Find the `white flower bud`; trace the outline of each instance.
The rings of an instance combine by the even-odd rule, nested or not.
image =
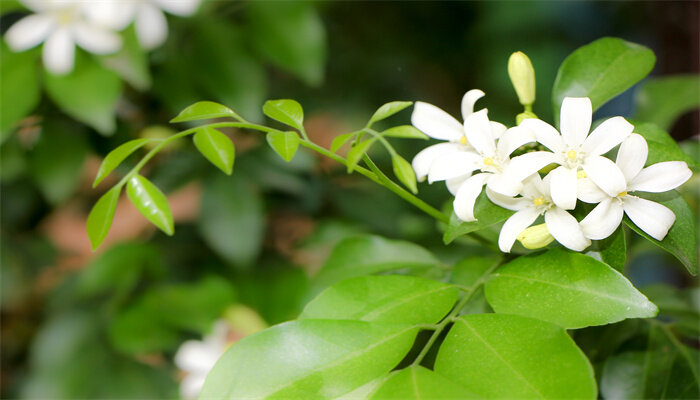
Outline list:
[[[552,242],[554,238],[550,233],[545,223],[533,226],[532,226],[524,230],[517,236],[517,240],[526,248],[532,250],[541,248],[546,246]]]
[[[508,73],[516,92],[520,102],[523,106],[528,106],[533,104],[535,100],[535,74],[534,69],[530,60],[523,52],[515,52],[510,57],[508,63]]]

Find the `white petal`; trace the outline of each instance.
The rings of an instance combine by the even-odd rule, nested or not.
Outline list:
[[[159,7],[169,13],[180,16],[190,16],[196,12],[202,0],[153,0]]]
[[[411,118],[411,122],[415,127],[431,137],[442,140],[452,140],[457,141],[464,136],[463,127],[457,120],[436,106],[422,102],[415,102],[414,109]]]
[[[550,179],[549,177],[551,174],[546,177],[547,181],[546,182],[537,174],[532,174],[523,180],[524,185],[521,192],[523,195],[531,200],[541,196],[549,198],[549,192],[548,188]]]
[[[492,137],[494,140],[500,138],[506,132],[508,128],[504,125],[498,122],[494,121],[490,121],[491,131]]]
[[[600,124],[585,140],[582,149],[587,155],[600,155],[607,152],[627,138],[632,133],[634,126],[628,122],[622,117],[615,117],[607,120]]]
[[[510,175],[517,180],[522,180],[550,164],[556,162],[557,158],[553,153],[545,151],[538,151],[521,155],[511,159],[509,164],[504,169],[504,174]]]
[[[10,48],[16,52],[23,51],[34,47],[44,41],[55,26],[55,20],[51,16],[43,14],[33,14],[21,19],[10,27],[5,34],[5,39]]]
[[[508,196],[515,196],[519,194],[523,187],[522,180],[510,175],[502,173],[494,173],[489,179],[486,187],[497,193]]]
[[[429,183],[450,179],[469,174],[478,168],[481,157],[475,153],[463,151],[458,151],[441,156],[435,159],[432,164],[428,176]]]
[[[583,144],[590,130],[592,119],[592,105],[590,99],[586,97],[579,98],[571,97],[567,97],[562,101],[560,123],[561,131],[561,135],[565,143],[571,147],[576,147]]]
[[[193,400],[197,399],[203,387],[206,378],[206,374],[189,374],[183,378],[180,384],[180,394],[184,400]]]
[[[88,51],[95,54],[108,54],[116,52],[120,49],[122,44],[121,37],[113,32],[84,23],[76,23],[73,27],[73,33],[76,44]]]
[[[539,215],[539,212],[533,207],[528,207],[513,214],[504,224],[500,232],[498,243],[501,250],[506,253],[510,251],[518,235],[535,221]]]
[[[196,373],[207,373],[214,365],[218,359],[223,354],[224,349],[217,346],[213,346],[206,342],[193,340],[187,340],[179,348],[175,356],[174,361],[178,368],[184,371]]]
[[[412,161],[412,166],[416,174],[417,179],[421,181],[428,175],[431,165],[436,159],[451,153],[461,151],[459,145],[451,143],[440,143],[428,147],[422,150],[416,155]]]
[[[521,146],[527,143],[534,142],[535,140],[535,135],[531,130],[517,126],[509,129],[499,138],[497,145],[497,154],[502,157],[509,157],[511,153]]]
[[[594,240],[601,240],[607,238],[615,231],[622,221],[623,213],[623,207],[617,199],[611,198],[607,198],[599,204],[579,223],[585,237]]]
[[[627,189],[627,184],[625,178],[617,164],[602,156],[591,156],[586,158],[582,166],[583,169],[589,178],[602,190],[612,197],[616,196]]]
[[[69,31],[66,29],[59,29],[51,34],[47,39],[44,45],[42,54],[45,67],[52,73],[58,75],[63,75],[72,71],[74,66],[74,60],[75,46]]]
[[[530,118],[522,121],[519,126],[531,130],[534,134],[537,141],[555,153],[560,153],[565,150],[565,146],[562,137],[556,129],[547,123],[538,119]]]
[[[557,207],[553,207],[545,213],[545,222],[548,229],[552,235],[559,243],[572,250],[577,251],[581,251],[591,244],[590,240],[585,237],[576,219],[567,212]]]
[[[474,104],[481,98],[486,94],[478,89],[473,89],[465,93],[462,100],[461,105],[461,109],[463,120],[467,120],[465,119],[474,112]]]
[[[164,43],[168,33],[167,21],[164,14],[157,8],[149,4],[144,3],[139,8],[137,13],[135,25],[137,36],[141,45],[146,49],[152,49]]]
[[[472,176],[472,173],[449,179],[448,178],[445,182],[449,192],[454,196],[458,191],[461,186],[468,178]]]
[[[463,221],[475,221],[474,212],[474,205],[477,198],[481,192],[483,186],[491,174],[485,173],[479,173],[481,174],[474,175],[465,181],[459,189],[453,203],[455,214]]]
[[[487,188],[486,193],[489,199],[495,204],[499,206],[510,210],[517,211],[521,210],[532,204],[530,200],[523,197],[513,197],[500,194],[495,192]]]
[[[664,238],[675,221],[676,216],[670,209],[658,203],[632,196],[626,196],[623,203],[623,207],[625,212],[635,225],[654,238],[660,241]]]
[[[127,27],[134,19],[137,8],[137,3],[132,1],[108,0],[92,0],[92,1],[80,3],[82,7],[82,11],[88,21],[100,27],[106,28],[117,31],[120,31]]]
[[[634,133],[622,142],[617,154],[616,163],[624,175],[627,182],[630,182],[642,169],[647,159],[648,153],[648,146],[646,140],[639,134]]]
[[[628,191],[658,192],[665,192],[676,188],[688,180],[693,174],[684,161],[668,161],[654,164],[641,170],[633,180],[629,184]]]
[[[570,168],[563,166],[559,166],[548,174],[550,177],[550,188],[552,200],[557,206],[566,209],[574,209],[576,204],[577,194],[577,170],[574,168]]]
[[[469,143],[482,155],[492,157],[495,153],[495,144],[492,136],[490,122],[488,119],[486,108],[472,114],[465,119],[464,124],[464,132]]]
[[[580,200],[584,202],[593,204],[602,202],[603,200],[611,198],[608,194],[603,191],[589,178],[579,178],[578,181],[577,195]]]

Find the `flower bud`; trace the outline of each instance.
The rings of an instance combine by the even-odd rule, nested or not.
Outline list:
[[[521,122],[526,119],[532,118],[537,119],[537,115],[530,111],[524,111],[516,116],[516,125],[520,125]]]
[[[508,73],[516,92],[520,102],[523,106],[528,106],[533,104],[535,100],[535,74],[534,69],[530,60],[523,52],[515,52],[510,57],[508,63]]]
[[[532,250],[541,248],[546,246],[554,240],[553,236],[549,232],[545,223],[533,226],[532,226],[524,230],[517,236],[517,240],[526,248]]]

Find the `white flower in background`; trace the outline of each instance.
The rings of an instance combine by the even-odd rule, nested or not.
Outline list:
[[[612,234],[621,222],[624,213],[642,230],[657,240],[663,240],[675,220],[675,214],[664,205],[629,194],[636,191],[647,192],[665,192],[676,188],[688,180],[693,175],[686,163],[681,161],[672,161],[662,162],[643,168],[648,156],[648,146],[645,139],[637,134],[632,134],[621,145],[615,162],[625,177],[625,185],[619,192],[612,196],[602,190],[594,182],[587,178],[579,179],[579,198],[584,202],[599,203],[580,223],[586,237],[596,240],[604,239]]]
[[[471,170],[464,173],[455,173],[439,176],[435,173],[430,173],[435,162],[451,154],[470,152],[474,151],[465,134],[465,128],[461,123],[444,111],[433,105],[422,102],[416,102],[414,108],[411,119],[414,126],[432,138],[446,141],[441,143],[427,147],[416,155],[412,162],[418,180],[423,181],[427,176],[430,183],[440,180],[446,180],[449,191],[454,194],[459,185],[471,175]],[[482,90],[474,89],[467,92],[463,97],[461,104],[462,116],[464,120],[473,114],[474,105],[484,94]],[[490,122],[490,133],[497,138],[506,131],[506,127],[496,122]]]
[[[589,134],[592,120],[592,106],[589,98],[567,98],[563,101],[561,109],[561,134],[552,126],[538,119],[526,119],[519,125],[533,131],[538,142],[550,149],[554,153],[540,152],[542,157],[549,157],[551,161],[561,165],[551,172],[552,198],[555,204],[564,209],[574,209],[577,197],[577,173],[581,168],[599,188],[612,197],[625,190],[625,178],[620,170],[613,162],[602,155],[620,143],[632,133],[633,126],[622,117],[614,117],[603,122]]]
[[[183,343],[178,350],[175,356],[175,363],[178,368],[188,373],[183,379],[180,386],[181,396],[185,399],[196,399],[200,392],[203,386],[207,375],[224,352],[228,347],[227,336],[230,330],[228,322],[219,319],[215,324],[211,334],[204,337],[202,341],[193,340],[189,340]]]
[[[89,52],[96,54],[109,54],[118,51],[121,46],[121,38],[117,34],[94,23],[87,19],[85,13],[86,7],[90,7],[92,3],[70,0],[22,0],[21,2],[36,13],[23,18],[9,28],[5,35],[5,39],[10,48],[15,52],[27,50],[36,46],[43,42],[43,61],[46,68],[51,72],[58,75],[66,74],[72,71],[74,66],[75,44]]]
[[[122,30],[133,21],[138,39],[143,48],[149,50],[157,47],[164,43],[168,34],[168,25],[164,12],[180,16],[189,16],[195,13],[202,0],[93,0],[97,4],[90,8],[90,16],[92,20],[116,30]]]
[[[522,197],[512,198],[495,193],[487,189],[487,194],[494,203],[502,207],[516,211],[505,223],[501,230],[499,238],[499,248],[504,252],[509,252],[519,234],[534,223],[540,215],[544,215],[544,219],[548,232],[560,243],[571,250],[580,251],[591,245],[590,240],[585,237],[576,219],[566,211],[555,205],[551,198],[550,185],[551,173],[543,179],[536,173],[526,179],[521,192]]]

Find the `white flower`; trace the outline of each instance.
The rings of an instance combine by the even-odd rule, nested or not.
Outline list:
[[[534,223],[540,215],[544,215],[546,227],[550,234],[560,243],[571,250],[580,251],[589,246],[591,242],[585,237],[579,224],[573,216],[553,203],[550,194],[550,174],[543,179],[536,173],[525,179],[521,193],[523,197],[513,198],[495,193],[487,189],[487,194],[494,203],[502,207],[516,211],[505,223],[501,230],[499,238],[499,248],[504,252],[509,252],[519,234]]]
[[[605,121],[589,134],[592,120],[592,106],[589,98],[567,98],[563,101],[561,109],[561,135],[550,125],[538,119],[525,119],[520,126],[533,130],[538,142],[550,149],[553,153],[539,152],[543,158],[549,157],[551,161],[561,165],[551,172],[552,198],[555,204],[564,209],[574,209],[577,197],[577,173],[581,168],[592,181],[611,197],[623,191],[625,186],[625,179],[621,171],[613,162],[602,155],[620,143],[632,133],[633,126],[622,117],[614,117]]]
[[[456,153],[473,152],[474,148],[470,145],[465,134],[464,127],[460,122],[436,106],[422,102],[416,102],[412,115],[412,124],[417,128],[433,138],[446,141],[445,143],[441,143],[427,147],[416,155],[412,162],[418,180],[424,180],[427,176],[430,183],[441,180],[445,180],[450,191],[454,194],[461,183],[471,175],[471,170],[464,173],[455,172],[457,168],[450,174],[438,176],[437,173],[431,173],[434,163],[449,155]],[[484,96],[484,92],[476,88],[467,92],[463,97],[461,105],[462,116],[465,121],[473,112],[474,105],[478,99]],[[507,130],[502,124],[495,122],[490,122],[490,132],[494,137],[498,137]]]
[[[579,180],[579,197],[583,202],[599,203],[580,223],[586,237],[596,240],[604,239],[612,234],[621,222],[624,212],[642,230],[660,242],[665,236],[675,220],[675,214],[665,206],[630,194],[635,191],[659,193],[675,189],[691,177],[692,173],[685,162],[679,161],[659,162],[643,169],[648,153],[648,146],[644,138],[637,134],[632,134],[621,145],[615,162],[625,177],[625,185],[616,195],[610,196],[589,179],[585,178]]]
[[[8,29],[5,36],[6,42],[13,51],[23,51],[35,47],[44,41],[43,54],[43,63],[49,71],[57,75],[66,74],[72,71],[74,66],[74,56],[76,44],[87,51],[96,54],[107,54],[115,52],[121,48],[121,39],[118,35],[91,22],[85,18],[85,9],[92,4],[73,0],[23,0],[22,2],[35,13],[23,18]]]
[[[204,337],[203,341],[189,340],[183,343],[178,350],[175,356],[175,363],[178,368],[188,373],[181,382],[180,389],[181,394],[184,399],[196,399],[200,392],[203,386],[207,375],[221,355],[224,353],[228,346],[227,335],[229,331],[229,325],[225,320],[220,320],[215,323],[212,333]]]
[[[168,34],[168,27],[166,18],[163,11],[180,16],[188,16],[195,13],[202,0],[131,0],[126,2],[122,0],[98,0],[96,5],[90,9],[90,17],[101,24],[117,30],[121,30],[134,21],[137,36],[142,47],[149,50],[157,47],[164,43]]]

